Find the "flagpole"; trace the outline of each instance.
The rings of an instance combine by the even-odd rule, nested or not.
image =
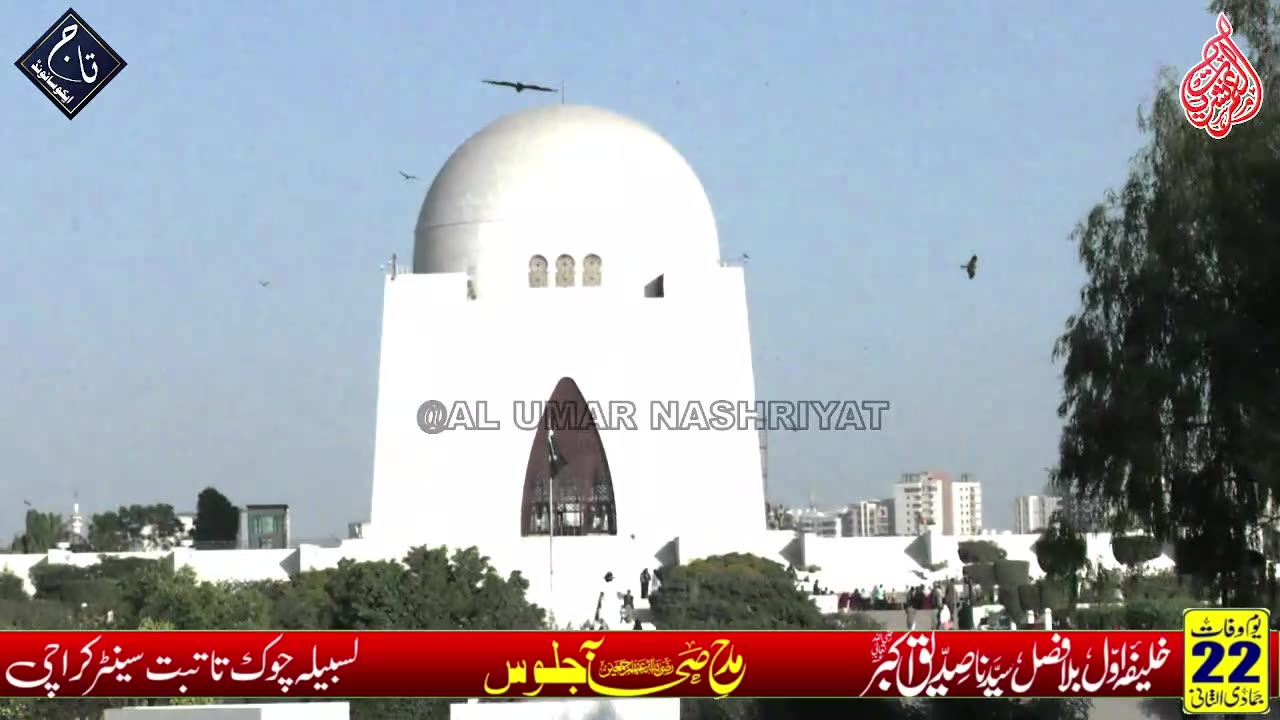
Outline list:
[[[554,496],[555,480],[555,471],[554,462],[549,462],[549,514],[550,518],[549,527],[549,542],[548,546],[549,560],[549,588],[553,593],[554,587],[554,543],[555,521],[556,513]]]

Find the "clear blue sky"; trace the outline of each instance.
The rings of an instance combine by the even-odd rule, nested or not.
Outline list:
[[[1141,140],[1134,122],[1161,65],[1191,66],[1214,27],[1202,4],[1182,1],[951,4],[926,11],[904,2],[369,2],[159,2],[82,0],[74,6],[130,65],[70,123],[10,65],[0,70],[0,417],[1,533],[17,529],[26,497],[42,508],[66,510],[77,490],[87,511],[161,500],[189,510],[199,489],[215,484],[237,502],[288,502],[298,536],[337,534],[369,511],[382,285],[378,267],[392,252],[410,256],[414,220],[427,185],[401,182],[397,169],[430,178],[465,137],[501,115],[546,100],[484,88],[477,80],[492,76],[567,85],[569,100],[611,108],[653,125],[686,155],[710,193],[726,257],[747,252],[757,384],[762,399],[887,399],[894,403],[882,432],[773,434],[770,491],[782,501],[834,504],[885,495],[898,473],[927,468],[975,472],[985,484],[987,525],[1009,527],[1013,496],[1038,489],[1057,454],[1059,370],[1050,360],[1052,342],[1077,304],[1082,275],[1068,236],[1074,224],[1124,173]],[[10,64],[66,9],[66,0],[0,3],[0,54]],[[983,259],[972,283],[958,266],[975,252]]]

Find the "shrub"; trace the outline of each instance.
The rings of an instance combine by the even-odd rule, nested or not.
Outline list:
[[[1024,614],[1028,610],[1035,612],[1038,616],[1042,611],[1042,603],[1038,586],[1031,584],[1025,584],[1017,587],[1017,594],[1021,608]]]
[[[1121,605],[1105,605],[1086,608],[1077,608],[1072,616],[1074,626],[1079,629],[1104,630],[1119,628],[1135,630],[1176,630],[1181,628],[1183,610],[1188,607],[1194,607],[1197,603],[1189,598],[1169,598],[1162,600],[1140,600]]]
[[[1190,594],[1176,575],[1166,573],[1158,574],[1133,576],[1124,580],[1122,587],[1126,600],[1138,600],[1145,599],[1162,600],[1172,598],[1180,598]]]
[[[998,603],[1004,606],[1006,613],[1012,617],[1019,624],[1025,622],[1025,610],[1022,608],[1016,585],[1000,585]]]
[[[3,573],[0,573],[0,599],[5,600],[15,600],[19,601],[28,599],[23,580],[10,570],[6,569]]]
[[[1167,600],[1142,600],[1126,603],[1126,605],[1101,605],[1090,607],[1078,607],[1071,618],[1077,629],[1084,630],[1109,630],[1117,628],[1132,630],[1179,630],[1183,624],[1183,610],[1198,604],[1188,598],[1167,598]]]
[[[965,579],[989,589],[996,584],[996,575],[994,567],[994,563],[987,562],[985,563],[977,563],[965,565],[963,569],[963,574]]]
[[[1003,588],[1007,586],[1013,588],[1023,585],[1029,582],[1030,563],[1026,561],[999,560],[994,563],[995,582]]]
[[[972,540],[959,543],[958,554],[960,561],[966,565],[976,563],[992,563],[1007,558],[1006,551],[993,542],[984,540]]]
[[[1046,577],[1039,582],[1040,599],[1042,608],[1048,608],[1053,610],[1055,614],[1060,614],[1070,606],[1070,588],[1065,584],[1071,580],[1057,580]]]
[[[1033,546],[1040,567],[1047,574],[1053,577],[1066,577],[1073,576],[1086,565],[1087,543],[1083,535],[1066,523],[1060,515],[1056,515],[1049,526],[1041,535]]]
[[[1115,558],[1121,564],[1132,568],[1153,560],[1160,556],[1162,552],[1162,546],[1155,538],[1145,535],[1135,535],[1133,536],[1116,536],[1112,538],[1112,551]]]

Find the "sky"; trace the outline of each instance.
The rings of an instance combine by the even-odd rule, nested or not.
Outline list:
[[[483,87],[484,76],[565,85],[569,102],[601,106],[637,118],[670,139],[698,172],[715,210],[724,256],[751,255],[747,276],[758,397],[765,399],[889,400],[881,431],[774,432],[769,437],[769,491],[775,501],[833,506],[885,496],[900,473],[928,469],[974,473],[984,484],[986,526],[1010,528],[1014,496],[1038,491],[1056,460],[1061,379],[1050,353],[1084,281],[1069,234],[1090,207],[1124,179],[1130,158],[1143,142],[1135,121],[1162,67],[1190,68],[1215,26],[1203,3],[1147,0],[963,4],[926,8],[902,2],[472,2],[398,3],[82,0],[73,7],[129,64],[72,122],[10,65],[0,78],[0,424],[0,535],[18,530],[26,501],[65,514],[77,494],[85,513],[155,501],[192,511],[199,490],[215,485],[237,503],[289,503],[297,537],[345,536],[347,522],[368,519],[383,287],[380,266],[394,252],[410,258],[414,223],[428,185],[402,182],[397,170],[430,178],[465,138],[502,115],[555,99]],[[15,61],[66,9],[65,0],[0,3],[0,53]],[[982,262],[972,282],[959,267],[975,252]]]

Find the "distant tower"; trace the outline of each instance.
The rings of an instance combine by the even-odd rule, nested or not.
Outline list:
[[[84,537],[84,524],[78,501],[78,493],[74,495],[73,507],[69,527],[71,534],[76,537]]]

